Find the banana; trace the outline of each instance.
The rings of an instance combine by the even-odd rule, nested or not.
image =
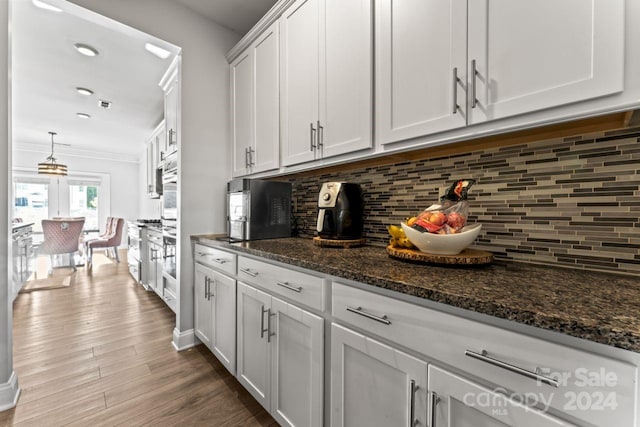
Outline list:
[[[401,239],[401,238],[405,237],[403,229],[401,227],[394,225],[389,225],[388,228],[389,234],[393,237],[397,239]]]
[[[410,249],[415,247],[413,245],[406,236],[403,229],[401,227],[393,225],[389,225],[388,230],[391,236],[389,243],[392,247],[401,248],[408,248]]]

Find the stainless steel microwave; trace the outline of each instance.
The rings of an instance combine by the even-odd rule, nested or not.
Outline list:
[[[246,178],[229,181],[227,185],[227,232],[230,239],[242,241],[284,237],[291,237],[291,184],[286,182],[279,182]]]

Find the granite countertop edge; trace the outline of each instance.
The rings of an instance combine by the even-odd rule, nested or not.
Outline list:
[[[472,295],[461,295],[448,290],[415,285],[399,279],[390,279],[347,268],[340,268],[303,259],[298,256],[289,256],[267,251],[263,248],[259,249],[250,248],[242,245],[223,241],[219,235],[193,235],[192,240],[205,245],[221,247],[321,273],[420,298],[474,312],[560,333],[622,349],[640,353],[640,329],[600,325],[585,316],[571,319],[561,317],[561,313],[546,313],[521,307],[527,305],[527,301],[519,301],[521,308]],[[640,279],[611,273],[581,272],[580,273],[605,276],[612,281],[620,280],[638,282],[638,300],[640,300]],[[543,268],[553,276],[554,268],[559,274],[566,273],[569,268],[547,267],[524,263],[517,263],[520,268],[534,272]],[[379,251],[380,247],[370,247]],[[533,273],[530,277],[537,277]],[[264,240],[261,246],[265,246]]]

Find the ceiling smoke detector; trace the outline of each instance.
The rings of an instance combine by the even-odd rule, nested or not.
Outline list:
[[[98,102],[98,106],[105,109],[110,109],[112,105],[112,101],[100,100]]]

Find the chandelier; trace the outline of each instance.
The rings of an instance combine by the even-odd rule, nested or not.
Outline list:
[[[51,155],[46,158],[44,162],[38,163],[38,174],[50,175],[57,176],[66,176],[68,172],[66,165],[56,162],[54,155],[54,143],[53,138],[56,133],[54,132],[48,132],[51,136]]]

